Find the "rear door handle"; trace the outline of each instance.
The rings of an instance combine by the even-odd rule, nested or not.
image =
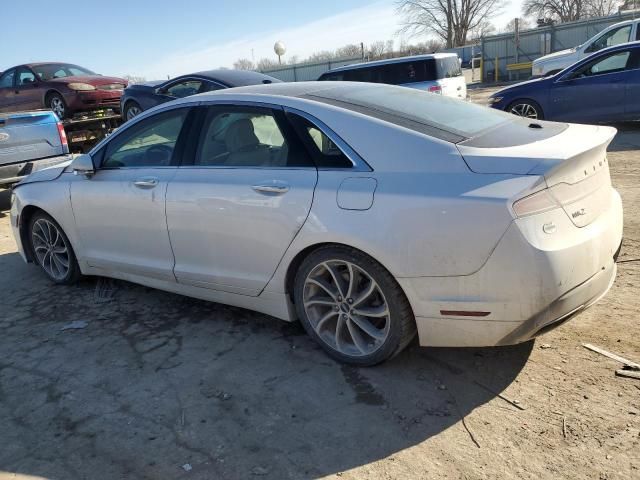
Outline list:
[[[271,183],[254,185],[252,187],[253,190],[259,193],[272,194],[283,194],[289,191],[289,185],[283,182],[275,182]]]
[[[159,183],[157,178],[151,177],[145,177],[137,180],[133,182],[136,187],[143,189],[150,189],[156,187]]]

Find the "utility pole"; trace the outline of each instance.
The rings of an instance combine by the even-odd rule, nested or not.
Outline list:
[[[365,57],[364,48],[364,43],[362,42],[360,43],[361,51],[361,58],[364,62]]]

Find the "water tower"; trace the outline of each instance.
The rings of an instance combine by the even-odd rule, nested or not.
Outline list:
[[[281,56],[285,54],[286,52],[286,48],[285,44],[281,41],[277,41],[274,45],[274,51],[277,55],[279,60],[279,64],[281,64]]]

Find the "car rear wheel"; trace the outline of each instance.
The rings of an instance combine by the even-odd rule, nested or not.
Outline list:
[[[61,120],[66,118],[67,114],[67,107],[65,102],[61,95],[56,93],[52,93],[47,96],[46,101],[46,107],[53,111],[58,117]]]
[[[131,120],[138,115],[143,111],[139,104],[134,101],[129,101],[126,105],[123,114],[125,121]]]
[[[78,280],[81,274],[76,258],[68,238],[60,226],[48,215],[43,212],[37,212],[31,219],[29,225],[29,235],[34,258],[50,280],[58,284],[73,284]]]
[[[538,103],[532,100],[524,99],[513,101],[507,108],[506,111],[519,116],[531,119],[537,119],[542,120],[544,117],[542,109]]]
[[[386,360],[406,347],[416,333],[415,320],[406,296],[391,274],[374,260],[361,252],[347,247],[333,246],[317,249],[303,261],[299,268],[294,281],[294,297],[298,315],[307,332],[332,357],[344,363],[360,366],[371,366]]]

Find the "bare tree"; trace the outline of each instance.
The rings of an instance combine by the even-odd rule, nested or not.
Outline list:
[[[361,46],[358,44],[348,44],[344,46],[339,48],[335,52],[335,56],[338,58],[350,58],[357,57],[361,56]]]
[[[588,16],[593,17],[605,16],[609,16],[617,13],[619,9],[623,6],[624,2],[620,0],[586,0],[587,7],[586,8]]]
[[[538,18],[550,18],[559,21],[563,23],[578,20],[585,17],[587,13],[586,4],[586,0],[525,0],[523,7],[524,14]]]
[[[241,58],[234,62],[233,67],[236,70],[255,70],[256,66],[255,65],[251,60],[245,58]]]
[[[518,27],[520,31],[528,29],[533,28],[533,26],[530,20],[526,18],[520,17],[522,18],[518,18]],[[505,33],[515,32],[515,19],[511,19],[505,26],[501,31]]]
[[[617,12],[622,2],[621,0],[525,0],[523,7],[524,14],[538,18],[549,18],[563,23],[593,17],[606,16],[614,14]]]
[[[281,66],[278,62],[278,61],[268,58],[261,58],[257,63],[257,69],[261,71],[272,69],[275,69]]]
[[[322,62],[334,59],[335,57],[335,53],[331,51],[326,50],[322,51],[316,52],[310,55],[307,60],[309,62]]]
[[[368,49],[368,54],[370,59],[380,59],[387,58],[393,56],[393,40],[385,41],[376,41],[371,44]]]
[[[127,74],[123,78],[127,80],[129,85],[132,85],[140,83],[144,83],[146,80],[146,78],[141,76],[135,76]]]
[[[496,28],[494,24],[488,21],[482,21],[478,26],[474,28],[469,31],[467,40],[471,43],[477,43],[484,37],[488,35],[494,34],[496,32]]]
[[[446,48],[466,45],[469,33],[500,12],[503,5],[503,0],[397,0],[397,9],[403,18],[401,32],[417,34],[427,34],[432,33],[438,36],[445,42]]]

